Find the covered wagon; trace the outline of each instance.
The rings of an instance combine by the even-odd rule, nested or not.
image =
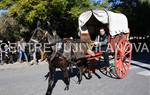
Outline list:
[[[129,34],[130,32],[128,26],[128,22],[127,18],[124,14],[111,12],[112,11],[102,10],[97,9],[95,10],[91,10],[84,12],[80,15],[78,20],[79,24],[79,31],[80,29],[79,35],[82,41],[85,41],[89,43],[89,48],[93,49],[93,42],[98,34],[97,33],[97,32],[100,27],[104,27],[108,35],[109,49],[109,54],[113,56],[113,63],[110,59],[111,68],[113,68],[115,75],[117,75],[118,78],[123,78],[128,74],[129,68],[131,64],[132,46],[129,41]],[[86,58],[90,61],[94,60],[94,57],[100,58],[102,55],[101,51],[97,52],[96,52],[95,56],[87,55],[86,54]]]

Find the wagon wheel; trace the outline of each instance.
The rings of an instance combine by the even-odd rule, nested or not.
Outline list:
[[[116,47],[115,54],[115,72],[118,78],[122,79],[123,78],[128,74],[129,69],[131,65],[131,58],[132,52],[131,54],[132,50],[132,46],[131,43],[127,40],[121,39],[123,40],[120,40]]]
[[[109,59],[110,66],[109,69],[110,67],[110,72],[106,72],[108,71],[105,69],[103,69],[99,68],[99,71],[104,75],[111,78],[115,79],[119,78],[118,77],[116,74],[114,62],[115,59],[113,58],[111,59]]]

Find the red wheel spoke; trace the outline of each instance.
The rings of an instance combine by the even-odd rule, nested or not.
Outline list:
[[[123,63],[124,70],[127,72],[128,72],[128,68],[129,69],[127,64],[125,63]]]
[[[116,73],[119,78],[123,78],[128,74],[129,68],[131,64],[131,52],[132,48],[130,43],[126,40],[121,40],[118,45],[116,49],[116,52],[115,56],[116,54],[115,58],[116,62],[115,63]]]

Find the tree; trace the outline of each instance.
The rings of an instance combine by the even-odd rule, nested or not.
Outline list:
[[[129,21],[129,26],[131,33],[132,36],[142,36],[142,37],[150,35],[149,22],[150,12],[147,10],[150,10],[150,0],[111,0],[109,1],[113,2],[113,6],[115,11],[124,13],[127,17]],[[121,3],[116,3],[116,1],[118,1]]]
[[[71,36],[75,36],[77,33],[78,20],[77,19],[80,14],[84,11],[90,9],[97,8],[103,7],[104,3],[103,4],[99,4],[92,0],[2,0],[0,3],[0,8],[9,9],[8,15],[16,19],[17,21],[25,26],[29,27],[30,31],[31,30],[35,29],[37,21],[39,21],[41,22],[43,27],[47,25],[43,24],[48,21],[51,23],[51,28],[62,32],[59,32],[62,36],[67,35]],[[94,7],[95,6],[97,7]]]
[[[37,21],[40,21],[44,27],[44,22],[49,21],[50,21],[51,25],[52,28],[61,31],[75,31],[75,27],[76,29],[74,22],[75,21],[77,16],[82,12],[82,8],[85,8],[90,6],[90,1],[88,0],[51,0],[2,0],[1,4],[0,2],[0,7],[2,8],[9,9],[8,15],[15,18],[20,23],[24,25],[29,27],[31,30],[35,28],[36,26]]]
[[[19,38],[22,33],[26,31],[27,30],[18,24],[18,23],[14,18],[10,17],[9,17],[4,13],[5,14],[1,14],[0,17],[0,35],[2,38],[0,39],[5,38],[6,38],[11,41],[14,41]]]

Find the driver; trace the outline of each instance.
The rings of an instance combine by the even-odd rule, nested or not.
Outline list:
[[[104,28],[103,28],[99,29],[98,33],[99,32],[97,37],[96,38],[95,42],[94,43],[96,47],[95,48],[96,51],[95,52],[99,51],[104,53],[103,54],[106,70],[109,72],[110,71],[109,68],[109,54],[107,49],[108,45],[108,37]]]

